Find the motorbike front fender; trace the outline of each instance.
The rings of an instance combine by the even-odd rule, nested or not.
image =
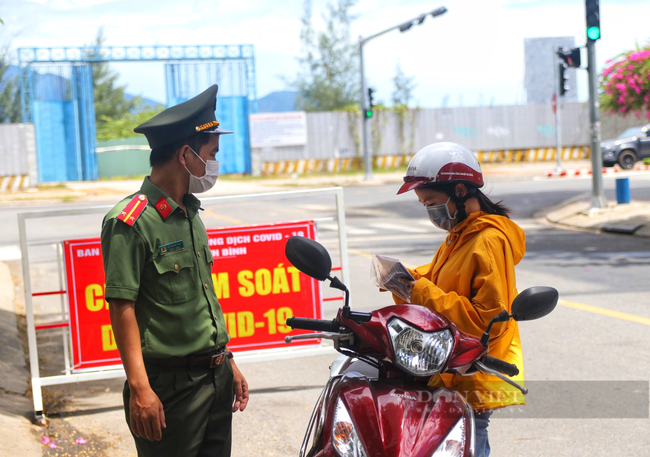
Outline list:
[[[463,456],[472,456],[474,452],[474,429],[472,408],[459,393],[448,389],[436,389],[413,381],[393,379],[373,379],[353,372],[346,374],[333,386],[328,397],[323,399],[326,409],[322,431],[322,455],[335,457],[339,456],[334,447],[332,434],[335,410],[339,397],[347,409],[355,430],[369,457],[430,457],[443,442],[452,429],[462,420],[462,442],[453,443],[464,448]]]

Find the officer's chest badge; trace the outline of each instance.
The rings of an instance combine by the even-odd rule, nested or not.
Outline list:
[[[162,255],[173,252],[180,251],[184,249],[184,244],[183,240],[179,240],[168,244],[162,245],[158,247],[159,251],[159,254]]]
[[[172,211],[170,206],[166,199],[165,198],[161,196],[155,205],[156,208],[163,218],[164,219],[165,219],[169,216]]]
[[[145,209],[147,205],[147,200],[146,196],[142,195],[135,195],[131,200],[124,209],[117,217],[118,220],[120,220],[130,226],[133,226]]]

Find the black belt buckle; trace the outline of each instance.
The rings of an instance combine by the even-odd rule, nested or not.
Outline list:
[[[210,366],[210,368],[214,368],[222,365],[225,358],[225,352],[220,352],[222,353],[211,355]]]

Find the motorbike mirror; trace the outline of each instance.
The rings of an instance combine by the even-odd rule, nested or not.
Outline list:
[[[311,239],[299,236],[292,236],[287,242],[285,248],[285,253],[289,261],[299,270],[309,276],[318,280],[323,281],[329,278],[332,266],[330,255],[322,245]]]
[[[522,321],[538,319],[552,312],[558,302],[559,294],[557,290],[551,287],[539,286],[535,286],[527,289],[521,292],[514,300],[511,308],[513,318],[517,321]]]

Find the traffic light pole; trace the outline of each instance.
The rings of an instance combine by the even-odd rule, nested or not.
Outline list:
[[[400,32],[404,32],[408,30],[415,24],[419,25],[423,23],[426,16],[430,14],[434,18],[447,12],[446,7],[442,6],[437,8],[430,12],[419,16],[399,25],[391,27],[373,35],[366,37],[359,36],[359,48],[358,52],[360,61],[361,93],[359,106],[362,116],[363,141],[363,145],[365,172],[364,180],[370,180],[373,178],[372,167],[372,158],[370,150],[370,139],[369,124],[370,120],[365,112],[370,108],[366,101],[366,89],[365,74],[363,52],[363,46],[369,41],[393,30],[400,30]]]
[[[607,207],[607,201],[604,195],[602,171],[603,163],[600,143],[601,139],[601,129],[597,88],[597,77],[596,62],[595,41],[588,39],[587,44],[589,95],[590,133],[591,143],[592,181],[592,188],[591,209],[594,210]]]
[[[362,117],[363,148],[365,173],[364,180],[372,180],[373,176],[372,165],[372,158],[369,147],[370,142],[369,123],[370,120],[366,114],[367,107],[366,96],[366,90],[365,73],[363,53],[363,47],[365,40],[360,35],[359,40],[359,51],[358,51],[360,62],[360,82],[361,90],[360,109]]]
[[[561,135],[560,106],[561,96],[558,95],[561,91],[560,87],[563,83],[559,77],[558,64],[556,63],[555,50],[553,53],[554,57],[553,62],[556,85],[556,89],[553,95],[554,99],[555,122],[556,138],[556,158],[557,162],[556,171],[562,171],[562,165],[561,158],[562,154]]]

